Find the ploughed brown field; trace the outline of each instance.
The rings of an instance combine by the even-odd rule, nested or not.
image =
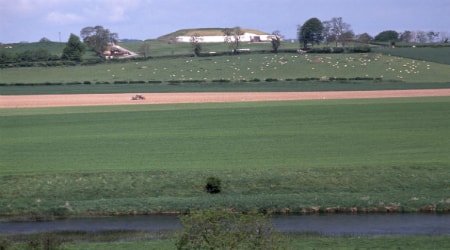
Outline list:
[[[297,100],[333,99],[391,98],[408,97],[445,96],[450,96],[450,89],[426,89],[424,90],[392,90],[370,91],[352,91],[320,92],[232,92],[190,93],[139,93],[145,97],[145,100],[131,100],[137,93],[107,94],[80,94],[58,95],[24,95],[0,96],[0,108],[18,108],[41,107],[83,106],[110,105],[156,104],[189,103],[239,102],[266,101]]]

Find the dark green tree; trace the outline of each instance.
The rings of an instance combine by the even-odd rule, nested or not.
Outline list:
[[[207,210],[193,211],[188,215],[182,216],[180,219],[183,229],[178,236],[176,242],[177,249],[270,249],[277,249],[281,248],[283,242],[281,236],[273,228],[270,218],[262,214],[252,213],[244,214],[230,211],[223,209],[209,209]]]
[[[107,30],[101,26],[96,26],[94,27],[86,27],[81,30],[80,35],[83,40],[83,42],[87,44],[88,47],[94,51],[99,55],[102,55],[105,50],[109,44],[114,43],[118,40],[118,34],[116,33],[111,33],[108,28]]]
[[[82,57],[85,52],[85,45],[80,41],[79,37],[73,34],[71,34],[69,38],[68,42],[63,50],[62,57],[61,57],[63,60],[80,61]]]
[[[4,50],[0,50],[0,62],[1,64],[10,63],[14,63],[18,61],[18,57],[17,54],[9,51]]]
[[[314,43],[318,43],[322,40],[322,36],[323,26],[321,21],[317,18],[312,18],[308,20],[303,24],[304,25],[298,27],[298,36],[300,43],[303,43],[303,48],[306,49],[309,42]]]
[[[362,33],[364,34],[360,34],[356,36],[356,40],[359,42],[364,43],[369,43],[373,38],[367,33]]]
[[[393,42],[398,41],[399,36],[398,32],[391,30],[386,30],[388,31],[383,31],[379,33],[379,34],[375,36],[374,40],[380,42],[389,42],[389,41]]]

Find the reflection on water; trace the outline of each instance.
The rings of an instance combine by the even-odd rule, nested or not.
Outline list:
[[[356,215],[352,214],[335,214],[331,215],[293,215],[273,216],[273,222],[277,230],[284,232],[314,232],[331,236],[354,235],[450,235],[450,214],[360,214]],[[177,216],[153,216],[115,217],[87,218],[62,220],[43,222],[0,222],[0,233],[27,233],[61,231],[86,231],[90,232],[97,231],[122,230],[137,230],[157,232],[158,231],[174,230],[182,228]]]
[[[274,217],[274,223],[276,228],[284,232],[318,232],[322,234],[331,236],[354,235],[450,235],[450,214],[442,214],[438,215],[434,214],[360,214],[356,215],[352,214],[333,214],[331,215],[286,216],[280,216]]]

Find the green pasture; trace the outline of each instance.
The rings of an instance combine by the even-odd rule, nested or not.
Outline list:
[[[387,207],[399,211],[415,211],[430,205],[439,211],[450,209],[449,132],[450,99],[446,97],[433,98],[416,98],[238,103],[54,108],[0,109],[0,214],[9,215],[47,213],[58,215],[71,214],[85,214],[88,210],[106,214],[149,213],[168,211],[185,211],[213,206],[233,207],[240,210],[285,211],[301,212],[316,207],[322,211],[329,207],[357,207],[361,210],[383,210]],[[207,196],[203,191],[204,180],[213,174],[223,180],[223,194]]]
[[[61,57],[64,47],[65,49],[66,43],[64,42],[33,42],[31,43],[14,43],[0,46],[0,53],[11,53],[18,54],[29,51],[46,50],[51,54],[56,56]],[[92,51],[87,51],[83,57],[84,59],[88,59],[97,58],[96,54]]]
[[[0,52],[22,53],[26,51],[37,50],[44,49],[50,52],[51,54],[61,56],[63,50],[66,45],[66,43],[53,42],[35,42],[33,43],[16,43],[0,46]]]
[[[450,65],[428,62],[385,55],[380,53],[358,54],[309,54],[305,55],[282,53],[278,54],[251,54],[228,56],[165,58],[160,58],[137,62],[112,62],[88,66],[44,67],[16,68],[0,69],[0,83],[6,84],[29,83],[82,83],[87,82],[91,84],[136,81],[146,82],[151,81],[203,81],[208,82],[222,80],[234,82],[249,81],[264,81],[268,79],[285,80],[294,80],[298,78],[316,78],[325,82],[332,78],[355,78],[359,77],[377,79],[388,82],[408,82],[413,83],[428,82],[433,83],[440,82],[448,83],[450,78]]]

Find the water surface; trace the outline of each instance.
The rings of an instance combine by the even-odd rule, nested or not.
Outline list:
[[[278,215],[272,217],[273,222],[276,229],[283,232],[311,232],[318,233],[329,236],[360,235],[374,236],[381,235],[450,235],[450,214],[339,214],[333,214],[331,215]],[[154,232],[181,229],[181,225],[177,216],[152,215],[152,216],[108,217],[71,219],[41,222],[0,222],[0,233],[19,233],[24,234],[42,232],[69,231],[80,231],[93,232],[115,230],[134,230]]]

